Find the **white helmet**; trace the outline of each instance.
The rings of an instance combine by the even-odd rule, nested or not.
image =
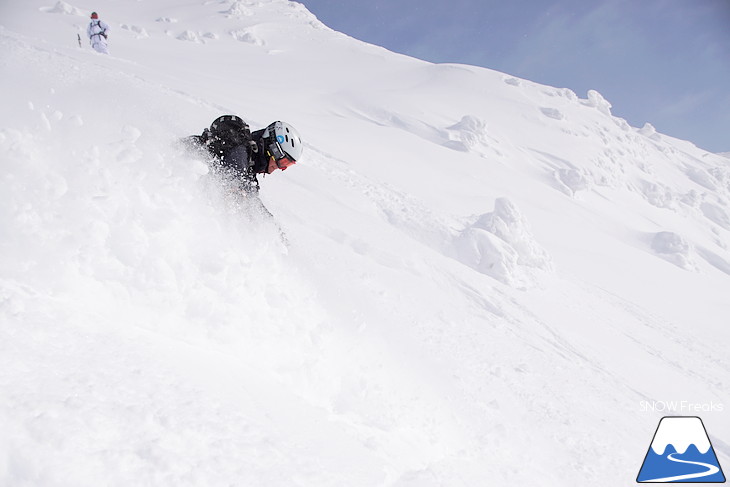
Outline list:
[[[270,124],[263,132],[262,137],[265,143],[264,147],[276,160],[287,157],[293,161],[299,160],[303,150],[303,146],[300,135],[292,126],[285,122],[277,121]]]

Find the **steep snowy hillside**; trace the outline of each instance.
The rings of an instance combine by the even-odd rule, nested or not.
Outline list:
[[[730,464],[730,362],[726,348],[730,342],[730,162],[724,157],[611,116],[610,103],[594,91],[580,95],[485,69],[460,65],[434,65],[365,44],[326,28],[300,4],[284,0],[51,2],[32,0],[0,6],[0,235],[0,485],[346,485],[350,486],[557,485],[615,486],[633,484],[659,418],[664,414],[701,415],[722,465]],[[223,113],[237,113],[257,128],[279,118],[295,125],[306,140],[305,156],[292,169],[263,178],[261,194],[275,221],[233,205],[200,159],[179,149],[177,138],[199,132]],[[92,8],[112,27],[109,57],[92,52],[82,35]],[[677,401],[680,409],[646,411],[655,402]]]

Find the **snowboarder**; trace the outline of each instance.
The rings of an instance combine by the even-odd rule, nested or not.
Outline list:
[[[108,34],[110,30],[109,25],[99,19],[97,12],[92,12],[90,17],[91,21],[87,28],[87,34],[90,40],[91,45],[98,53],[109,54],[108,49],[107,40]]]
[[[193,135],[182,140],[187,148],[201,150],[208,159],[211,171],[234,183],[246,195],[258,194],[259,189],[257,174],[270,174],[278,169],[285,170],[296,162],[302,154],[303,147],[299,133],[288,123],[280,121],[273,122],[265,128],[251,132],[247,123],[235,115],[219,116],[201,135]]]

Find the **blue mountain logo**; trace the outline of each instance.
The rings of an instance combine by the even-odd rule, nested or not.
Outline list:
[[[726,479],[721,468],[702,421],[699,417],[672,417],[668,416],[661,419],[636,480],[640,483],[683,483],[687,482],[700,483],[724,483]]]

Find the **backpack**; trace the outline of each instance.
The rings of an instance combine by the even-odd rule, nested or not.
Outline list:
[[[106,29],[102,27],[101,22],[100,20],[96,19],[95,19],[91,21],[92,25],[101,29],[100,32],[92,34],[92,36],[91,37],[99,35],[99,36],[103,36],[106,40],[108,37],[106,33]]]
[[[221,167],[230,167],[242,173],[251,171],[251,175],[255,174],[253,167],[259,159],[256,155],[259,151],[259,147],[249,128],[248,124],[239,117],[232,115],[225,115],[218,118],[211,124],[210,128],[205,130],[198,140],[215,158]]]
[[[211,125],[209,130],[205,131],[203,136],[206,137],[206,145],[217,155],[221,155],[238,146],[243,144],[250,146],[252,141],[251,132],[248,124],[239,117],[232,115],[224,115],[216,119]]]

